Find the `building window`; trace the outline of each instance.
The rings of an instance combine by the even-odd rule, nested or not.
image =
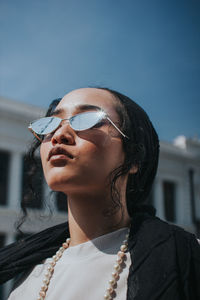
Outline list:
[[[7,204],[8,190],[8,181],[9,169],[10,155],[8,152],[4,151],[0,151],[0,164],[1,168],[0,177],[0,205],[5,205]]]
[[[166,181],[164,181],[163,184],[163,190],[164,206],[165,218],[166,220],[171,222],[175,222],[176,217],[175,208],[175,192],[176,186],[174,182]]]
[[[38,209],[42,208],[43,186],[43,181],[44,183],[43,177],[43,173],[41,164],[41,160],[38,158],[35,159],[35,163],[31,162],[30,161],[25,155],[23,158],[23,164],[22,185],[23,183],[22,192],[23,202],[26,207],[29,208],[33,208]]]
[[[67,197],[64,193],[60,192],[59,191],[56,195],[56,204],[58,211],[68,212],[66,211],[68,211],[67,204]]]

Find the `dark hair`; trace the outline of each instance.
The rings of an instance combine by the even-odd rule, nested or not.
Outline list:
[[[106,88],[100,88],[111,93],[114,97],[118,105],[116,105],[116,110],[121,120],[121,130],[130,138],[128,139],[124,138],[123,141],[125,156],[124,164],[114,171],[115,174],[112,183],[113,187],[118,177],[128,172],[133,165],[137,166],[138,170],[136,174],[129,174],[126,192],[126,198],[128,211],[130,216],[133,216],[135,210],[137,210],[144,205],[148,203],[148,197],[151,191],[152,185],[157,171],[159,154],[159,141],[158,136],[146,112],[135,102],[128,97],[114,90]]]
[[[127,206],[129,214],[132,217],[134,213],[143,209],[146,203],[157,171],[159,151],[159,142],[157,134],[149,118],[143,109],[131,99],[124,95],[116,91],[106,88],[99,88],[107,91],[112,94],[116,102],[115,107],[121,121],[121,129],[130,139],[123,138],[123,143],[125,155],[125,161],[121,166],[112,172],[111,177],[111,189],[113,197],[114,209],[118,209],[121,205],[116,187],[116,182],[119,177],[127,173],[134,164],[138,169],[137,173],[129,175],[126,192]],[[43,259],[53,255],[60,244],[68,234],[67,229],[67,223],[46,230],[8,246],[0,251],[0,283],[5,281],[11,278],[17,274],[32,267]],[[30,162],[35,162],[35,152],[41,143],[36,140],[33,144],[28,155]],[[61,98],[53,100],[46,114],[47,117],[60,102]],[[20,223],[22,224],[27,214],[26,205],[27,197],[22,200],[21,206],[24,213],[24,217]],[[31,180],[36,170],[36,164],[32,164],[33,166],[29,174]],[[32,196],[34,189],[31,185]]]

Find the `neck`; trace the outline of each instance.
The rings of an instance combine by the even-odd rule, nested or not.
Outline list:
[[[89,195],[73,196],[68,196],[68,219],[70,235],[70,246],[74,246],[80,244],[97,237],[113,231],[124,227],[128,227],[130,223],[130,219],[125,205],[122,205],[123,209],[119,208],[116,212],[111,214],[112,215],[107,215],[105,210],[108,206],[109,202],[111,206],[112,201],[104,195],[98,195],[93,196]],[[125,200],[120,202],[125,203]]]

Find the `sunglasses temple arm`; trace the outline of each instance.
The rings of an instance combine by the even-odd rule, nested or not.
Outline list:
[[[129,139],[129,137],[124,134],[114,123],[108,116],[107,118],[113,126],[117,129],[119,133],[121,133],[122,136]]]
[[[42,138],[41,140],[38,135],[33,131],[31,127],[28,127],[29,131],[41,142],[42,142]]]

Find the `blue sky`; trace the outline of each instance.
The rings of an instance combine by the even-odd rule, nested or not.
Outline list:
[[[189,137],[200,136],[200,124],[199,120],[200,108],[200,0],[194,0],[74,0],[0,0],[0,95],[12,99],[45,107],[56,97],[61,97],[70,90],[81,87],[98,85],[112,88],[126,94],[137,102],[147,111],[157,130],[161,140],[171,141],[178,135],[185,135]]]

